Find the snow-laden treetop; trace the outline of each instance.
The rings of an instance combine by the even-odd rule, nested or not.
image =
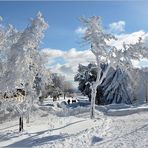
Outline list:
[[[0,90],[4,90],[5,91],[15,89],[16,87],[20,87],[23,83],[24,88],[26,84],[30,84],[30,87],[32,87],[36,74],[40,72],[41,74],[41,69],[42,65],[41,58],[39,54],[39,45],[41,41],[44,36],[43,32],[47,29],[48,25],[45,21],[43,15],[39,11],[36,16],[26,28],[22,32],[18,31],[11,25],[7,27],[3,28],[1,28],[0,33],[0,60],[2,69],[0,73]]]

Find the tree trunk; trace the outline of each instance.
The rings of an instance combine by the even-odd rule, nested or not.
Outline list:
[[[96,92],[96,85],[97,87],[96,83],[93,83],[92,86],[91,99],[91,104],[90,113],[90,117],[91,119],[95,118],[95,106]]]
[[[92,83],[92,87],[91,90],[92,88],[91,97],[91,104],[90,113],[90,117],[91,119],[95,118],[95,102],[96,96],[97,88],[100,84],[100,78],[101,72],[101,68],[99,60],[99,57],[95,55],[96,56],[97,68],[97,76],[96,81]]]
[[[21,116],[19,119],[19,132],[21,132]]]
[[[22,119],[21,124],[22,132],[23,130],[23,116]]]
[[[24,117],[20,116],[19,121],[19,132],[23,131],[23,118]]]

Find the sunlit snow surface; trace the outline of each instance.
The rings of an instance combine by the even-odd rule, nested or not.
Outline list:
[[[90,109],[89,102],[81,100],[79,102],[68,105],[65,104],[61,98],[59,99],[61,100],[53,103],[51,99],[45,101],[43,105],[36,105],[32,114],[31,120],[29,124],[24,123],[24,131],[20,133],[18,131],[18,118],[13,118],[10,122],[9,119],[2,121],[2,116],[0,122],[0,148],[5,146],[10,147],[44,147],[51,148],[49,147],[60,148],[76,148],[83,147],[87,148],[91,147],[102,148],[112,148],[119,147],[128,148],[126,147],[135,148],[144,148],[148,147],[148,105],[144,105],[135,107],[131,106],[123,105],[114,105],[100,106],[96,106],[96,116],[94,120],[90,120],[89,107]]]

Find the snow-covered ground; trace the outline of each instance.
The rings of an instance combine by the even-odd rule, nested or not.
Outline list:
[[[38,106],[39,109],[33,112],[32,115],[31,120],[29,124],[24,123],[24,131],[20,133],[18,131],[18,118],[14,118],[13,120],[9,121],[8,120],[0,124],[0,148],[5,146],[10,147],[44,147],[51,148],[49,147],[58,148],[77,148],[82,147],[88,148],[92,147],[101,148],[140,148],[144,148],[148,147],[148,105],[139,106],[135,107],[124,105],[116,105],[100,106],[96,106],[96,117],[92,120],[90,119],[89,110],[90,107],[88,101],[82,101],[70,105],[66,105],[60,101],[56,102],[52,105],[52,101],[47,100],[42,106]]]

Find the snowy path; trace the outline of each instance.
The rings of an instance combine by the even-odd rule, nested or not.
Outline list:
[[[25,146],[26,147],[38,146],[41,147],[54,147],[56,144],[56,147],[74,147],[75,143],[75,140],[77,140],[77,144],[82,146],[86,143],[86,147],[88,144],[90,145],[90,140],[87,138],[91,138],[91,134],[88,133],[94,132],[93,128],[96,128],[101,127],[98,129],[101,129],[104,124],[105,119],[103,115],[101,116],[99,115],[97,119],[93,120],[89,120],[89,112],[85,112],[87,113],[80,114],[76,116],[62,117],[58,117],[54,115],[44,116],[46,115],[44,115],[41,120],[40,118],[36,118],[36,120],[32,120],[30,124],[28,125],[25,124],[25,128],[24,126],[25,131],[23,133],[19,133],[18,130],[18,121],[14,120],[14,121],[1,124],[0,133],[0,146],[17,147]],[[84,137],[84,142],[83,140],[81,141]],[[85,140],[89,142],[89,143],[86,142],[85,141]]]
[[[22,134],[18,132],[18,121],[14,120],[11,122],[6,122],[0,125],[0,147],[6,146],[11,147],[44,147],[51,148],[49,147],[56,148],[79,148],[77,147],[86,148],[94,147],[99,148],[128,148],[126,147],[133,148],[144,148],[148,147],[148,117],[147,106],[137,108],[137,113],[131,114],[133,108],[121,109],[117,109],[113,108],[108,110],[108,113],[113,111],[117,113],[119,111],[123,116],[107,116],[102,113],[98,111],[95,119],[90,121],[89,117],[89,113],[87,108],[85,112],[79,113],[73,116],[58,117],[57,115],[49,114],[45,112],[37,116],[32,119],[29,125],[25,125],[25,130]],[[129,110],[129,115],[124,116],[124,112],[126,115]],[[136,108],[133,109],[136,110]]]
[[[96,146],[96,147],[105,148],[103,147],[110,148],[114,148],[118,147],[127,148],[147,148],[148,146],[148,113],[146,112],[141,112],[139,113],[126,116],[110,117],[109,117],[111,120],[112,121],[109,129],[107,129],[106,133],[107,135],[105,139]]]

